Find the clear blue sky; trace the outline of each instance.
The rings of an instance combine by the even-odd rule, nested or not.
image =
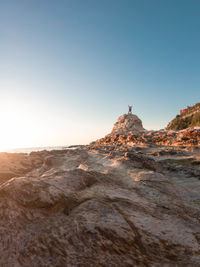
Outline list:
[[[0,112],[4,119],[0,123],[7,137],[7,131],[18,132],[21,137],[21,143],[16,142],[16,146],[59,145],[78,143],[87,143],[108,133],[119,115],[126,113],[128,104],[133,104],[135,113],[142,119],[144,127],[148,129],[155,129],[164,128],[169,121],[177,114],[180,109],[200,101],[200,0],[67,0],[0,0]],[[34,128],[34,136],[30,135]],[[12,146],[15,146],[14,140]]]

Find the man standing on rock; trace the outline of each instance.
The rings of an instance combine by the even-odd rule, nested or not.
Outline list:
[[[128,114],[132,114],[132,108],[133,106],[128,105],[129,110],[128,113]]]

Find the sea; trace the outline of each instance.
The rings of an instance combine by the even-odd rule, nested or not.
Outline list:
[[[36,147],[24,148],[20,148],[10,149],[5,152],[12,153],[28,153],[41,151],[46,150],[48,151],[57,150],[74,149],[76,149],[77,146],[75,145],[73,146],[56,146],[40,147]]]

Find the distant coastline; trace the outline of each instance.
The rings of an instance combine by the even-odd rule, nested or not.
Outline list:
[[[21,148],[9,149],[4,152],[13,153],[28,153],[40,151],[47,150],[47,151],[58,150],[63,150],[69,148],[69,146],[50,146],[46,147],[35,147],[25,148]]]

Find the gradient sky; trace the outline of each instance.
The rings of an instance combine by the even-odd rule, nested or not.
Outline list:
[[[7,147],[23,147],[78,144],[84,144],[104,136],[112,129],[113,124],[120,115],[127,112],[129,104],[133,104],[133,112],[141,118],[146,129],[157,129],[164,128],[171,119],[183,108],[187,105],[192,105],[200,101],[200,0],[66,0],[0,0],[0,108],[1,144]]]

